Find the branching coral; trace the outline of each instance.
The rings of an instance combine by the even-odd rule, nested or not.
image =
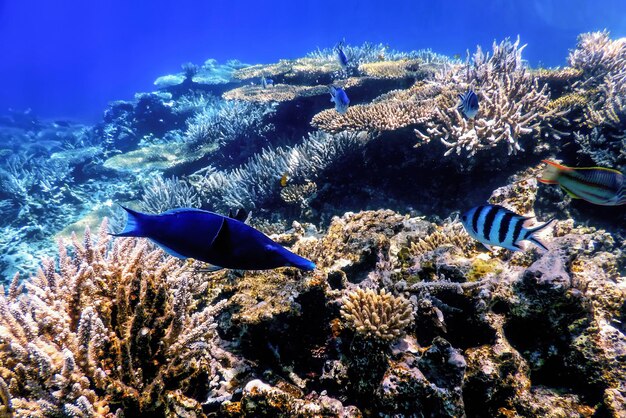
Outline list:
[[[610,135],[611,134],[603,134],[597,126],[588,134],[583,134],[579,132],[574,133],[575,140],[581,148],[580,152],[590,156],[597,165],[604,167],[614,168],[622,171],[626,171],[626,133]]]
[[[449,58],[443,55],[435,53],[431,49],[426,49],[408,52],[403,52],[394,50],[383,44],[374,44],[366,42],[361,45],[350,45],[344,44],[342,48],[349,62],[357,66],[363,64],[384,61],[392,61],[416,59],[424,63],[444,63],[449,61]],[[316,49],[317,50],[307,54],[307,57],[322,62],[337,61],[335,48]]]
[[[576,69],[582,70],[588,79],[585,83],[591,83],[596,85],[601,84],[605,76],[626,71],[626,38],[622,38],[617,40],[611,40],[607,31],[586,33],[579,36],[577,48],[571,52],[568,58],[569,65]]]
[[[142,210],[149,213],[157,214],[171,209],[184,207],[195,208],[200,208],[201,202],[196,190],[185,181],[174,177],[165,180],[162,176],[155,176],[149,184],[144,187],[141,206]]]
[[[11,400],[5,403],[20,416],[111,416],[119,409],[128,416],[148,416],[201,409],[197,397],[227,389],[222,378],[227,371],[220,361],[229,362],[227,355],[219,346],[213,317],[225,305],[225,301],[212,305],[202,298],[207,286],[203,279],[194,275],[174,258],[163,258],[162,251],[149,249],[147,242],[130,239],[118,239],[111,245],[105,221],[100,230],[97,241],[93,241],[88,230],[82,243],[74,237],[70,256],[65,245],[60,245],[58,267],[52,259],[44,260],[37,275],[23,284],[27,292],[22,293],[16,276],[6,295],[3,290],[0,298],[0,375],[5,383],[3,393]],[[207,393],[196,394],[196,382],[208,382]]]
[[[280,190],[280,179],[285,174],[291,179],[313,180],[328,167],[338,161],[344,156],[363,145],[370,138],[367,134],[347,133],[332,135],[317,132],[311,134],[299,144],[290,148],[283,148],[267,149],[255,155],[244,165],[232,171],[212,171],[200,176],[195,176],[191,178],[197,189],[201,191],[209,206],[227,212],[230,208],[245,208],[249,209],[261,207],[269,200],[277,198]]]
[[[466,120],[457,109],[458,100],[455,93],[450,92],[441,98],[434,117],[425,124],[425,130],[416,131],[417,136],[423,140],[438,138],[449,148],[446,154],[466,152],[470,156],[483,149],[489,149],[505,143],[509,154],[515,153],[521,149],[520,142],[521,137],[533,134],[546,134],[559,138],[562,134],[553,128],[553,123],[557,120],[563,121],[562,116],[567,112],[549,108],[549,97],[547,84],[540,88],[536,79],[531,76],[521,64],[521,53],[525,46],[519,47],[519,38],[514,44],[507,40],[499,44],[494,43],[492,55],[484,54],[479,47],[473,58],[473,67],[455,66],[439,75],[438,82],[445,85],[454,85],[461,86],[463,90],[473,88],[480,99],[480,109],[476,119]]]
[[[359,334],[365,338],[371,338],[383,341],[392,341],[399,338],[404,334],[406,328],[412,322],[413,312],[412,306],[408,300],[401,296],[394,296],[384,290],[378,292],[374,290],[357,288],[356,290],[348,293],[342,300],[341,314],[345,322]]]
[[[289,204],[297,205],[304,209],[308,206],[311,200],[315,198],[318,190],[316,183],[310,181],[304,182],[306,183],[288,185],[280,191],[280,196],[283,201]]]
[[[192,117],[188,122],[188,126],[185,135],[190,146],[205,146],[214,144],[220,146],[238,139],[264,134],[273,129],[272,125],[265,123],[266,118],[274,112],[274,106],[270,104],[257,104],[241,101],[221,101],[217,104],[206,108]]]
[[[465,254],[469,254],[474,245],[474,240],[465,232],[461,222],[453,222],[451,223],[445,223],[442,227],[438,227],[435,231],[430,234],[411,243],[408,251],[408,255],[415,257],[434,250],[444,245],[453,246],[460,249]]]
[[[623,132],[626,122],[626,38],[615,40],[610,39],[607,31],[581,34],[577,47],[569,56],[569,61],[571,66],[580,70],[584,73],[584,79],[574,84],[574,93],[586,98],[581,116],[577,121],[580,126],[581,132],[575,137],[583,152],[587,152],[596,162],[611,165],[616,163],[626,151],[623,140]],[[601,142],[608,153],[604,153],[597,147]],[[590,133],[589,128],[593,129]]]

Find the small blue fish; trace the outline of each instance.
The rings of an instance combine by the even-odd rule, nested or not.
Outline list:
[[[462,223],[469,235],[483,244],[487,249],[491,250],[489,245],[500,246],[515,251],[522,250],[518,243],[523,240],[527,240],[546,251],[547,249],[542,243],[533,236],[537,232],[545,228],[552,223],[554,219],[534,228],[528,228],[524,227],[524,222],[529,219],[498,205],[483,205],[471,209],[463,214],[461,218]]]
[[[273,86],[273,80],[268,78],[265,78],[263,75],[261,79],[261,84],[264,89],[268,87],[269,86]]]
[[[350,101],[345,91],[341,88],[332,86],[329,87],[331,96],[331,102],[334,102],[336,111],[341,114],[346,114]]]
[[[125,237],[148,237],[170,255],[183,259],[191,258],[225,268],[244,270],[263,270],[287,266],[309,271],[315,269],[315,264],[309,260],[295,254],[281,246],[259,231],[238,220],[211,212],[192,208],[181,208],[168,211],[158,215],[145,214],[124,208],[128,215],[126,226],[121,233],[111,235]]]
[[[336,49],[337,58],[341,67],[344,71],[347,71],[349,62],[347,57],[342,48],[342,46],[343,42],[341,42],[336,46],[335,51]]]
[[[458,96],[461,101],[457,108],[464,116],[469,119],[473,119],[476,115],[479,109],[479,101],[477,95],[473,92],[470,88],[465,94]]]

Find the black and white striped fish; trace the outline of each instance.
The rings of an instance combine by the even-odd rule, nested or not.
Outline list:
[[[457,108],[465,117],[469,119],[473,119],[476,115],[479,109],[479,101],[477,95],[470,88],[465,94],[458,96],[461,101],[457,107]]]
[[[519,241],[526,240],[547,251],[547,247],[534,237],[535,233],[547,227],[554,219],[531,229],[524,227],[525,221],[529,219],[498,205],[483,205],[471,209],[464,213],[461,218],[462,223],[470,236],[479,241],[491,251],[490,245],[503,247],[515,251],[523,250],[519,245]]]

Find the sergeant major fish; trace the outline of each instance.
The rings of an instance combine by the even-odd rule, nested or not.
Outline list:
[[[464,95],[459,94],[459,98],[461,101],[457,107],[457,109],[461,112],[463,116],[469,119],[473,119],[476,115],[479,109],[479,101],[477,95],[470,88]]]
[[[245,270],[263,270],[287,266],[309,271],[315,269],[315,264],[311,261],[293,253],[272,240],[259,231],[238,220],[200,209],[184,208],[174,209],[157,215],[147,214],[124,208],[128,215],[126,226],[122,232],[111,235],[123,237],[142,237],[149,238],[169,254],[178,258],[191,258],[225,268]]]
[[[350,101],[345,91],[341,88],[332,86],[329,87],[331,96],[331,102],[334,102],[336,111],[341,114],[346,114]]]
[[[626,185],[624,179],[624,175],[619,171],[607,168],[595,167],[574,168],[561,165],[551,161],[543,160],[547,165],[539,181],[546,184],[559,184],[561,188],[573,198],[578,199],[582,199],[594,204],[610,206],[626,204]]]
[[[535,233],[545,228],[552,223],[554,218],[543,224],[533,228],[527,228],[523,225],[529,218],[517,214],[503,207],[496,205],[483,205],[471,209],[464,213],[461,218],[462,223],[469,235],[483,244],[487,249],[491,250],[490,245],[503,247],[515,251],[523,250],[519,245],[519,241],[526,240],[547,251],[547,247],[534,237]]]

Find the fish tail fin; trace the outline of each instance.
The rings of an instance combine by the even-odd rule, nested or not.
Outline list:
[[[117,237],[139,237],[143,236],[142,224],[141,220],[144,214],[125,207],[120,205],[127,213],[127,217],[126,224],[124,228],[120,233],[116,234],[109,234]]]
[[[549,160],[543,160],[541,161],[547,164],[547,165],[542,174],[542,177],[538,179],[541,183],[550,184],[558,184],[558,179],[562,171],[571,171],[572,169],[566,166],[564,166]]]
[[[531,242],[537,246],[547,251],[547,247],[536,238],[533,235],[549,226],[549,225],[556,220],[553,218],[543,224],[533,228],[527,230],[524,235],[523,239]]]
[[[524,239],[526,239],[535,233],[536,233],[544,229],[550,225],[550,224],[556,220],[554,217],[543,224],[536,227],[535,227],[528,229],[524,237]]]
[[[535,237],[531,237],[527,240],[529,241],[540,248],[546,251],[548,251],[548,248],[542,243],[537,239]]]

